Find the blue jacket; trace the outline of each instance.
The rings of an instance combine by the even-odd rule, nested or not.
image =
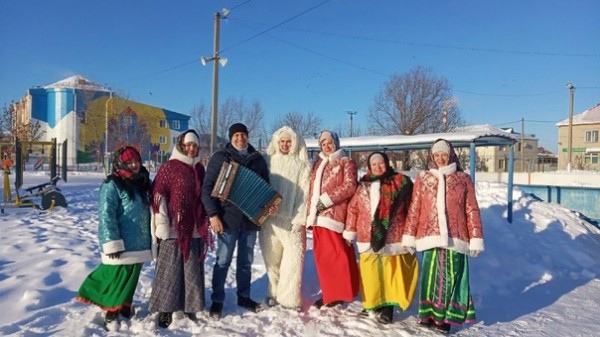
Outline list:
[[[107,181],[101,185],[99,197],[99,223],[98,234],[103,264],[118,265],[141,263],[152,260],[151,247],[150,220],[150,213],[149,206],[144,203],[140,195],[136,191],[134,200],[130,200],[126,191],[118,187],[114,181]],[[123,251],[119,259],[110,259],[107,254],[113,253]]]
[[[266,162],[260,153],[253,148],[249,143],[248,148],[248,153],[244,158],[229,142],[223,150],[216,152],[211,158],[207,166],[206,173],[204,180],[202,194],[202,201],[209,217],[219,215],[224,224],[225,228],[239,229],[244,230],[253,230],[257,231],[261,228],[256,225],[240,210],[231,202],[212,197],[211,193],[215,184],[222,165],[224,161],[234,161],[250,169],[262,177],[265,181],[269,182],[269,174]]]

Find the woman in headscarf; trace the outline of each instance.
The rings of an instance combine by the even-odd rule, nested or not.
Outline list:
[[[259,241],[269,280],[267,296],[267,306],[278,305],[288,308],[301,309],[301,286],[306,244],[306,233],[305,229],[306,217],[306,203],[308,196],[308,188],[311,165],[303,138],[289,127],[283,126],[273,134],[267,149],[266,161],[269,169],[269,181],[273,188],[283,196],[283,200],[278,206],[278,212],[268,218],[262,225],[259,234]]]
[[[449,332],[452,325],[459,326],[463,323],[471,323],[475,321],[475,310],[470,292],[468,256],[477,257],[484,249],[484,244],[480,212],[473,184],[469,175],[463,172],[452,144],[443,139],[438,139],[432,146],[428,161],[428,170],[417,176],[401,245],[423,252],[422,258],[418,320],[419,324],[435,328],[444,332]]]
[[[322,297],[313,304],[319,308],[324,305],[330,307],[347,302],[351,302],[358,293],[360,280],[354,247],[352,243],[343,238],[342,234],[346,226],[346,216],[348,204],[356,189],[357,181],[357,167],[355,161],[346,155],[340,147],[339,138],[334,132],[323,130],[319,137],[319,145],[321,150],[318,160],[314,165],[310,176],[307,227],[313,230],[313,249],[316,268],[322,293]]]
[[[112,173],[106,177],[100,188],[98,211],[99,215],[98,233],[101,255],[101,263],[83,282],[77,294],[76,300],[87,303],[96,305],[106,312],[104,325],[107,330],[117,330],[119,312],[124,318],[130,318],[133,314],[132,304],[133,298],[143,263],[152,260],[151,246],[149,200],[151,185],[148,170],[142,165],[140,153],[133,147],[126,146],[115,151],[112,162]]]
[[[408,252],[406,248],[401,246],[401,242],[406,216],[410,202],[413,184],[409,177],[394,171],[386,154],[381,152],[375,152],[368,156],[368,172],[360,179],[359,186],[348,207],[347,227],[343,234],[345,239],[352,240],[356,239],[359,254],[363,304],[365,313],[373,312],[381,323],[388,324],[393,321],[394,306],[398,306],[405,311],[412,301],[416,290],[418,273],[418,262],[415,255]]]
[[[152,225],[153,241],[158,244],[156,271],[149,306],[151,312],[159,312],[158,327],[167,328],[172,322],[172,312],[183,310],[189,319],[197,321],[196,313],[202,311],[205,303],[204,292],[204,260],[209,240],[208,221],[201,197],[202,186],[205,170],[199,159],[199,136],[194,130],[187,130],[178,136],[176,145],[169,160],[162,164],[155,178],[152,193]]]

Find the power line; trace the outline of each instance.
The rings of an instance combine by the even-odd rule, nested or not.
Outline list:
[[[332,0],[326,0],[290,18],[267,29],[237,43],[229,47],[223,49],[219,52],[223,52],[225,51],[236,47],[256,38],[285,24],[321,6],[331,1]]]
[[[300,31],[316,34],[340,37],[351,39],[398,44],[408,45],[412,46],[433,48],[442,49],[447,49],[463,51],[482,52],[502,54],[532,55],[539,56],[551,56],[553,57],[558,56],[594,58],[600,58],[600,54],[572,53],[563,53],[553,52],[535,51],[513,50],[507,50],[492,48],[468,47],[438,44],[423,43],[408,41],[374,38],[364,36],[360,36],[325,32],[303,29],[289,27],[285,27],[284,29]]]

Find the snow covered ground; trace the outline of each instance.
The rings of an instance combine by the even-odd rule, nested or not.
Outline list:
[[[134,301],[137,314],[129,321],[123,319],[119,331],[106,333],[102,327],[103,315],[98,308],[75,302],[73,298],[82,280],[99,262],[97,238],[97,198],[102,175],[93,173],[70,173],[68,183],[58,182],[70,206],[43,213],[32,209],[7,209],[0,216],[0,336],[188,336],[192,335],[221,336],[437,336],[435,332],[416,326],[416,302],[405,312],[395,311],[395,323],[383,326],[371,318],[360,316],[361,303],[359,298],[342,308],[317,309],[309,306],[319,297],[310,234],[303,283],[304,304],[302,313],[275,307],[254,315],[235,305],[234,263],[227,282],[227,295],[223,318],[219,321],[208,320],[206,312],[200,313],[198,322],[192,322],[178,313],[168,330],[157,329],[157,317],[148,313],[148,302],[152,285],[154,264],[144,266]],[[471,260],[471,284],[479,322],[451,330],[455,336],[545,336],[552,337],[600,335],[597,314],[600,310],[600,262],[600,230],[576,217],[573,213],[559,205],[537,201],[518,190],[514,192],[514,219],[512,224],[506,221],[506,185],[501,183],[477,182],[477,194],[483,217],[486,251],[479,257]],[[265,297],[267,283],[264,264],[257,243],[253,273],[252,298],[262,301]],[[25,173],[25,188],[49,180],[48,175]],[[214,262],[214,252],[209,252],[206,263],[206,281],[209,286]],[[211,296],[207,288],[207,300]]]

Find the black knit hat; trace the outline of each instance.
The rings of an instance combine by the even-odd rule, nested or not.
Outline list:
[[[248,135],[248,130],[246,126],[244,124],[240,123],[234,123],[236,124],[232,124],[229,128],[229,140],[231,140],[234,134],[238,132],[242,132]]]

